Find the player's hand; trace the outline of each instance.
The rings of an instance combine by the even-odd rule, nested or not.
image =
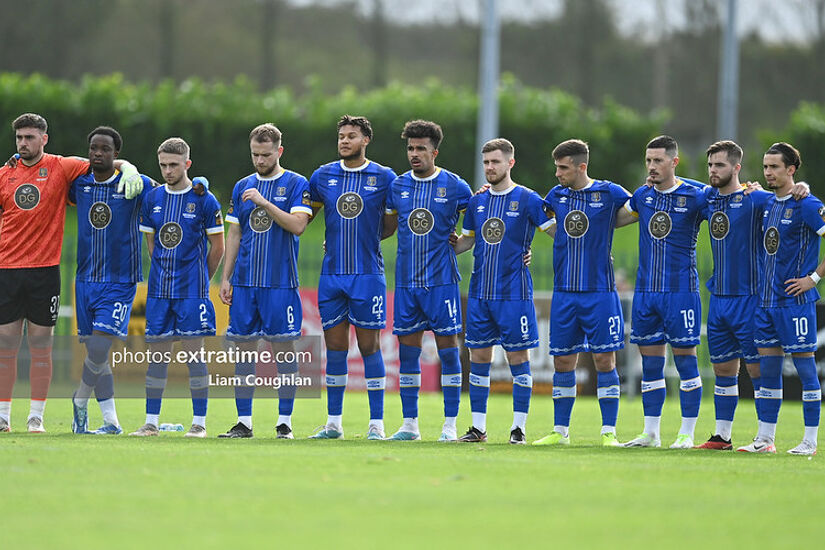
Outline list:
[[[247,189],[242,195],[240,200],[245,201],[250,200],[258,206],[263,206],[269,202],[262,196],[258,190],[254,188]]]
[[[478,195],[483,193],[488,190],[491,186],[489,183],[486,183],[480,187],[475,193],[475,195]]]
[[[655,185],[653,181],[652,180],[651,176],[647,176],[645,180],[644,185],[648,187],[652,187]]]
[[[232,305],[233,287],[229,281],[223,280],[220,285],[219,293],[220,301],[226,305]]]
[[[790,279],[785,281],[786,286],[785,293],[791,296],[798,296],[817,286],[809,276],[804,277],[795,279]]]
[[[744,191],[744,195],[748,195],[755,191],[760,190],[764,190],[764,189],[759,182],[749,181],[744,183],[745,187]]]
[[[459,237],[454,231],[449,235],[448,240],[449,244],[454,247],[457,243]]]
[[[6,165],[10,167],[11,168],[15,168],[20,157],[21,156],[17,153],[16,153],[10,157],[6,163]]]
[[[810,187],[806,182],[802,181],[794,184],[791,189],[791,194],[795,200],[799,200],[804,198],[810,195]]]
[[[526,253],[523,256],[523,262],[525,266],[529,267],[531,263],[532,256],[532,252],[531,248],[528,248]]]
[[[121,176],[117,189],[117,193],[123,193],[126,199],[132,199],[140,195],[143,190],[144,183],[135,166],[127,162],[125,162],[120,166]]]
[[[196,195],[201,196],[205,195],[209,190],[209,182],[207,178],[203,176],[196,176],[192,181],[194,191]]]

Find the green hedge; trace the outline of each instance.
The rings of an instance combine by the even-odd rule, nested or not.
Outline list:
[[[368,156],[401,172],[408,169],[404,145],[399,136],[404,122],[415,117],[437,120],[446,132],[439,159],[441,165],[471,180],[480,155],[475,150],[477,96],[472,89],[445,86],[433,79],[415,87],[399,84],[364,93],[349,87],[334,95],[323,94],[319,80],[310,81],[310,91],[300,97],[284,87],[260,94],[251,82],[241,77],[230,83],[205,83],[194,78],[178,84],[169,81],[156,85],[128,83],[118,74],[102,77],[84,77],[77,84],[37,75],[0,74],[0,115],[5,128],[21,112],[32,111],[44,115],[50,123],[49,152],[86,155],[85,135],[98,124],[115,126],[124,137],[123,156],[135,162],[141,170],[158,179],[155,150],[165,137],[180,135],[192,145],[193,173],[208,175],[219,198],[226,202],[233,183],[252,171],[247,142],[249,130],[260,122],[274,121],[284,133],[284,166],[309,176],[319,165],[336,158],[335,123],[343,113],[363,114],[372,120],[375,135]],[[613,179],[633,189],[643,174],[642,145],[660,130],[666,116],[662,113],[644,116],[608,100],[598,109],[586,109],[577,98],[559,91],[528,88],[507,76],[502,79],[500,109],[501,133],[516,144],[518,164],[513,176],[520,182],[544,193],[556,183],[550,152],[556,143],[573,136],[588,140],[593,152],[591,175]],[[13,142],[9,138],[7,153],[12,153]]]

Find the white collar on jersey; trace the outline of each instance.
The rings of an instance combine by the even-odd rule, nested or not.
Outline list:
[[[658,189],[654,186],[654,190],[662,194],[670,194],[683,185],[683,182],[679,179],[677,177],[676,181],[676,185],[664,191],[662,191]]]
[[[120,172],[116,169],[115,171],[111,177],[104,181],[99,181],[94,178],[94,173],[92,173],[94,183],[99,184],[106,184],[110,183],[117,177]]]
[[[192,189],[192,185],[191,184],[189,185],[185,188],[181,190],[174,191],[170,189],[168,184],[164,184],[164,189],[165,189],[167,193],[174,195],[179,195],[187,193],[188,191]]]
[[[783,202],[793,197],[791,196],[793,195],[789,194],[783,197],[775,197],[775,200],[779,202]]]
[[[263,182],[267,182],[274,181],[278,179],[284,174],[286,170],[282,168],[281,168],[279,172],[275,175],[270,177],[261,177],[257,172],[254,174],[258,180],[259,181]]]
[[[517,186],[518,185],[514,183],[514,184],[505,190],[503,191],[494,191],[492,187],[490,187],[489,191],[491,195],[500,196],[508,194],[514,190]]]
[[[341,160],[339,160],[340,167],[345,171],[350,172],[354,172],[364,170],[370,163],[369,159],[365,159],[365,163],[360,166],[355,168],[348,168],[345,164],[342,158]]]
[[[410,171],[410,174],[412,178],[416,181],[423,182],[431,181],[435,179],[440,173],[441,172],[441,168],[440,167],[436,167],[434,173],[428,177],[424,178],[419,178],[414,175],[414,172]]]

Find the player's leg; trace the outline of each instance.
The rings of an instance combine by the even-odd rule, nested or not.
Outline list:
[[[556,292],[552,297],[550,319],[550,353],[553,357],[554,370],[553,384],[554,428],[552,433],[534,442],[533,445],[546,445],[569,444],[569,424],[576,393],[575,370],[579,352],[588,350],[585,336],[579,316],[578,298],[582,297],[580,293]]]
[[[491,307],[495,308],[493,318],[498,322],[502,346],[506,352],[513,380],[512,396],[513,400],[513,422],[511,426],[510,444],[526,444],[526,424],[531,399],[533,382],[529,362],[529,349],[537,347],[539,342],[537,323],[533,299],[514,301],[495,301]]]
[[[420,357],[424,330],[431,328],[420,301],[421,295],[419,289],[398,287],[394,293],[394,309],[393,332],[398,337],[399,347],[399,391],[402,407],[402,426],[388,440],[420,440],[420,431],[418,425],[418,406],[421,377]]]
[[[25,303],[27,326],[27,338],[31,359],[29,375],[31,387],[31,402],[27,425],[29,432],[44,432],[43,423],[43,415],[52,375],[52,354],[53,330],[58,318],[60,291],[60,275],[59,266],[28,270],[28,278],[26,285],[27,299]]]
[[[295,352],[294,340],[272,342],[273,355],[276,361],[280,384],[278,388],[278,417],[276,423],[276,438],[281,439],[294,439],[291,420],[294,409],[294,405],[297,389],[295,378],[299,372],[299,366]]]
[[[326,377],[328,417],[324,428],[309,437],[315,439],[338,439],[343,438],[342,418],[343,402],[348,376],[347,358],[349,346],[350,323],[348,319],[349,309],[349,302],[342,286],[343,275],[321,275],[318,290],[318,303],[326,348]]]
[[[701,313],[701,302],[698,292],[694,293],[673,293],[666,301],[665,331],[667,340],[671,346],[675,364],[680,380],[681,425],[676,440],[670,447],[679,449],[692,448],[694,444],[695,427],[698,417],[702,394],[702,381],[699,373],[696,349],[700,341]]]
[[[149,359],[145,381],[146,411],[145,424],[129,435],[136,436],[158,436],[159,419],[163,395],[167,381],[169,360],[171,359],[172,341],[175,335],[175,318],[170,299],[162,299],[149,296],[146,302],[146,323],[145,336],[148,343]]]
[[[0,433],[10,431],[10,416],[12,395],[17,373],[17,357],[23,334],[23,318],[17,320],[0,324]],[[4,315],[4,311],[0,309],[0,316]]]
[[[818,429],[820,421],[821,401],[821,387],[819,382],[814,354],[816,347],[816,315],[814,302],[801,305],[793,306],[781,309],[786,310],[785,319],[791,321],[786,326],[794,332],[787,337],[793,336],[795,341],[794,346],[786,346],[783,340],[786,351],[800,350],[791,354],[793,361],[802,385],[802,401],[804,425],[804,435],[800,444],[788,451],[791,454],[811,456],[816,453],[818,438]]]
[[[493,322],[488,302],[470,297],[467,303],[467,324],[465,338],[465,345],[470,351],[469,395],[471,407],[472,423],[466,434],[457,439],[462,442],[477,442],[486,441],[486,419],[487,405],[490,389],[490,372],[492,356],[492,346],[500,342],[500,335],[497,324]]]
[[[620,446],[616,436],[616,426],[619,406],[620,390],[620,380],[616,368],[616,359],[614,350],[608,352],[594,353],[593,358],[597,374],[597,392],[602,420],[601,435],[602,446],[609,447]]]
[[[654,293],[636,292],[633,299],[631,333],[630,342],[638,345],[642,360],[642,372],[641,391],[644,419],[644,431],[635,438],[624,444],[625,447],[660,447],[660,433],[661,415],[666,395],[666,386],[664,377],[665,349],[664,320],[660,306],[661,296]]]
[[[234,372],[235,377],[234,394],[238,421],[225,433],[217,435],[221,438],[253,438],[252,406],[255,388],[255,384],[248,384],[249,377],[256,375],[256,361],[258,345],[263,327],[262,316],[265,310],[262,304],[258,304],[259,289],[250,287],[234,286],[231,304],[229,310],[230,321],[226,333],[226,338],[238,349],[239,353]]]
[[[355,327],[356,339],[364,364],[364,374],[366,382],[369,403],[370,415],[368,434],[374,433],[373,439],[384,436],[384,398],[386,382],[386,373],[380,346],[380,330],[386,326],[386,283],[383,275],[362,275],[351,277],[348,291],[349,301],[349,320]]]
[[[754,332],[760,336],[755,342],[759,355],[760,389],[758,413],[760,422],[757,434],[752,443],[736,450],[744,452],[775,453],[775,434],[777,421],[782,399],[782,367],[784,359],[784,352],[780,346],[780,336],[776,328],[773,313],[777,308],[765,308],[759,307],[756,311],[756,316]]]
[[[739,323],[735,330],[743,352],[746,369],[751,379],[754,392],[754,404],[758,420],[760,416],[760,407],[761,401],[760,397],[761,379],[759,364],[759,354],[754,342],[755,336],[755,325],[754,321],[758,307],[758,297],[754,295],[739,299]]]
[[[181,348],[188,352],[199,352],[203,350],[205,336],[214,336],[216,332],[216,324],[214,307],[209,297],[173,300],[173,307],[176,319],[176,327],[177,335],[182,338]],[[193,408],[193,421],[190,429],[184,436],[201,438],[206,437],[206,419],[208,406],[209,376],[207,365],[203,357],[194,358],[191,354],[188,361],[190,394]]]
[[[88,428],[88,401],[93,391],[97,388],[99,380],[103,375],[107,374],[108,383],[102,384],[97,396],[100,400],[104,394],[108,400],[113,400],[113,384],[111,366],[109,362],[109,352],[112,343],[109,335],[100,331],[94,331],[89,335],[82,337],[86,350],[86,355],[83,365],[80,382],[72,397],[73,412],[72,429],[73,433],[89,433]]]

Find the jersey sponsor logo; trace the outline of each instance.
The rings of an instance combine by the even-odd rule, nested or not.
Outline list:
[[[564,223],[565,232],[572,238],[579,238],[586,234],[589,227],[589,219],[583,211],[577,210],[572,210],[565,216]]]
[[[488,244],[494,245],[499,243],[502,241],[505,231],[505,225],[503,220],[495,217],[491,217],[484,222],[481,229],[482,237]]]
[[[346,219],[352,219],[357,217],[363,210],[363,200],[356,192],[347,192],[340,196],[336,204],[337,210],[340,216]]]
[[[102,230],[106,228],[110,224],[112,217],[112,212],[108,204],[101,202],[95,202],[91,207],[89,211],[89,222],[95,229]]]
[[[777,228],[772,226],[767,229],[764,235],[763,244],[766,251],[768,255],[775,255],[778,250],[780,243],[780,236],[779,232]]]
[[[181,243],[183,234],[182,228],[177,222],[168,222],[162,226],[158,234],[159,241],[162,246],[167,249],[173,249]]]
[[[717,240],[721,240],[725,238],[729,232],[730,228],[730,221],[727,215],[723,211],[718,211],[713,214],[710,219],[709,224],[710,233],[712,237]]]
[[[191,202],[188,202],[186,206],[186,212],[189,213],[194,213],[196,209],[196,207],[195,203]]]
[[[422,236],[428,234],[432,229],[434,225],[434,218],[431,212],[425,208],[417,208],[411,212],[408,218],[408,224],[409,228],[414,234]]]
[[[257,233],[263,233],[267,231],[271,228],[273,221],[272,219],[263,207],[258,206],[250,213],[249,222],[250,229]]]
[[[22,210],[30,210],[36,207],[40,201],[40,191],[34,184],[24,183],[15,190],[14,197],[15,204]]]
[[[659,211],[654,213],[649,222],[649,232],[655,239],[663,239],[668,236],[672,228],[672,221],[668,213],[663,211]]]

